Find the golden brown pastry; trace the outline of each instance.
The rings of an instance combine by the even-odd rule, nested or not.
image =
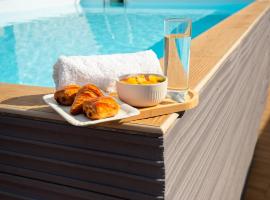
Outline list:
[[[88,85],[83,86],[78,92],[72,105],[70,111],[70,113],[74,115],[82,113],[82,108],[84,101],[95,99],[95,98],[103,96],[103,94],[100,89],[95,86],[96,85],[90,84],[86,84]]]
[[[85,101],[83,104],[83,110],[86,116],[91,119],[94,120],[106,118],[115,116],[118,112],[120,107],[116,101],[111,97],[109,97],[103,96],[89,101]]]
[[[54,97],[57,102],[62,105],[69,106],[74,102],[75,97],[78,92],[80,88],[80,86],[75,84],[71,84],[73,85],[68,85],[66,86],[62,89],[58,90],[54,93]]]

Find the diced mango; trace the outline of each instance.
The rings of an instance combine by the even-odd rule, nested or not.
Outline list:
[[[127,83],[132,84],[138,84],[136,77],[130,77],[126,78],[120,81]]]
[[[131,84],[141,84],[145,85],[150,84],[154,84],[165,81],[166,80],[162,77],[155,75],[136,75],[138,76],[134,76],[126,78],[120,81]]]
[[[158,81],[157,76],[153,75],[149,75],[148,77],[149,81],[153,83],[157,83],[157,79]]]
[[[137,76],[136,77],[138,85],[139,84],[144,84],[142,83],[147,81],[144,75],[139,75]]]

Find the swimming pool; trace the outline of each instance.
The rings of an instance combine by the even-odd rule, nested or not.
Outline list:
[[[192,3],[174,0],[168,1],[156,1],[153,3],[150,1],[134,0],[130,1],[126,0],[126,4],[104,1],[83,0],[79,1],[73,1],[69,4],[63,2],[63,5],[51,3],[49,6],[35,8],[34,4],[31,9],[21,9],[16,11],[6,9],[0,12],[0,82],[45,86],[54,86],[52,78],[52,66],[60,55],[84,55],[105,54],[129,52],[134,52],[147,49],[153,49],[160,58],[163,54],[163,19],[170,17],[190,17],[193,21],[193,32],[192,36],[195,37],[227,17],[249,4],[250,0],[227,1],[223,4],[220,0],[208,4],[203,1]],[[43,3],[54,2],[49,0],[40,0]],[[0,2],[1,9],[1,2],[8,2],[4,0]]]

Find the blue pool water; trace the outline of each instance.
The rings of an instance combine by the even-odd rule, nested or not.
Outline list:
[[[194,3],[185,4],[182,0],[163,3],[159,1],[155,3],[144,1],[135,2],[135,0],[129,2],[125,5],[117,3],[111,3],[99,1],[82,0],[77,6],[73,4],[56,8],[44,9],[40,8],[36,10],[18,12],[14,18],[14,13],[4,13],[0,12],[0,82],[14,83],[45,86],[54,86],[52,78],[52,66],[60,55],[86,55],[105,54],[129,52],[134,52],[147,49],[153,49],[160,58],[163,54],[163,22],[165,18],[172,17],[187,17],[193,19],[193,30],[192,37],[194,38],[230,15],[248,5],[251,1],[245,0],[233,1],[233,3]]]

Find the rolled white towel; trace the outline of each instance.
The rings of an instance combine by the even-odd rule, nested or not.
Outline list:
[[[149,73],[162,74],[161,66],[157,57],[155,53],[152,50],[142,51],[143,52],[120,54],[105,55],[83,56],[61,56],[58,60],[54,66],[53,77],[55,84],[57,89],[69,84],[75,83],[76,84],[83,85],[87,83],[92,83],[96,85],[105,91],[110,92],[115,92],[115,82],[118,77],[126,74],[137,73]]]

